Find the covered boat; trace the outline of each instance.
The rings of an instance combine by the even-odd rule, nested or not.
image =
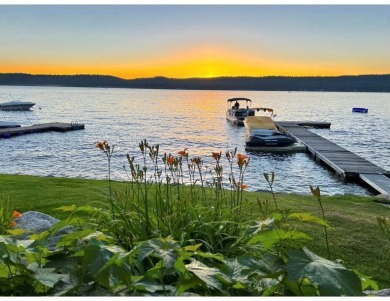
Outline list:
[[[297,144],[294,138],[284,133],[280,132],[273,121],[271,117],[267,116],[249,116],[245,119],[244,124],[247,130],[246,150],[263,151],[294,151],[303,150],[302,146]]]

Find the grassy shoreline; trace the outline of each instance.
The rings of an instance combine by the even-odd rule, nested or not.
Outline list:
[[[328,232],[330,245],[331,260],[341,259],[347,267],[353,268],[366,275],[372,276],[382,289],[390,286],[390,272],[387,267],[390,257],[390,244],[381,231],[377,223],[376,217],[390,217],[390,208],[374,201],[372,196],[361,196],[345,195],[343,196],[321,196],[327,220],[332,227]],[[33,210],[48,214],[60,219],[65,219],[70,214],[55,210],[59,206],[74,205],[91,205],[108,206],[107,198],[108,194],[107,181],[103,180],[30,176],[24,175],[6,175],[0,174],[0,200],[9,200],[15,210],[22,212]],[[277,193],[276,199],[281,209],[289,209],[293,212],[309,212],[320,217],[320,209],[314,197],[295,194],[285,194]],[[306,243],[310,249],[321,256],[326,256],[326,247],[324,238],[322,233],[323,229],[317,225],[310,226],[305,225],[305,231],[315,239]],[[244,192],[244,198],[247,202],[255,204],[256,199],[271,199],[273,195],[269,192]],[[128,186],[129,182],[119,182],[113,181],[113,190],[124,191]],[[258,212],[254,206],[249,214],[255,217]]]

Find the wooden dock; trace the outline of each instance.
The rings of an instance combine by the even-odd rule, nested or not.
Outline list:
[[[308,122],[310,123],[291,121],[280,121],[275,122],[279,129],[290,134],[299,142],[306,146],[306,152],[310,153],[316,161],[323,163],[332,169],[342,178],[346,180],[359,180],[378,192],[384,194],[390,194],[390,172],[349,151],[342,147],[308,130],[306,127],[317,127],[315,122]],[[324,128],[330,128],[325,126],[326,123],[319,123],[319,127]]]
[[[65,123],[53,122],[55,123],[50,123],[38,124],[30,126],[19,127],[9,128],[4,128],[0,129],[0,138],[9,138],[14,136],[18,136],[28,134],[45,132],[50,131],[64,132],[84,129],[84,124],[74,123]]]

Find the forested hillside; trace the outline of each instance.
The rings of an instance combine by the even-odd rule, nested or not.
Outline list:
[[[214,90],[278,91],[332,91],[349,92],[353,91],[360,92],[390,92],[390,74],[380,75],[370,75],[323,77],[297,77],[277,76],[255,77],[227,77],[205,78],[196,78],[178,79],[162,77],[144,78],[130,79],[128,80],[117,77],[105,75],[35,75],[19,73],[0,73],[0,85],[47,86],[88,87],[129,88],[162,89]]]

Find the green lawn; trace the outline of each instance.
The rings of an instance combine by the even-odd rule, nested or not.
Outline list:
[[[366,275],[373,276],[382,289],[390,286],[390,243],[380,229],[376,220],[376,216],[390,217],[390,208],[380,203],[375,202],[373,197],[352,196],[343,196],[321,197],[326,217],[332,228],[328,232],[330,243],[331,260],[341,259],[346,267],[353,268]],[[22,213],[31,210],[39,211],[61,219],[67,218],[68,214],[54,209],[59,207],[72,204],[81,205],[86,204],[97,207],[107,205],[107,181],[64,178],[26,176],[17,175],[0,175],[0,200],[9,200],[12,205],[12,209]],[[277,194],[276,198],[279,208],[289,209],[293,212],[310,212],[321,218],[321,212],[318,204],[314,197],[291,194]],[[316,225],[306,226],[304,230],[311,235],[314,239],[308,242],[307,247],[319,255],[326,258],[326,245],[322,228]],[[245,192],[244,197],[253,207],[249,213],[252,217],[260,216],[258,208],[255,204],[257,199],[261,200],[272,199],[271,193],[261,192]],[[113,186],[115,190],[123,190],[130,184],[123,182],[115,182]]]

